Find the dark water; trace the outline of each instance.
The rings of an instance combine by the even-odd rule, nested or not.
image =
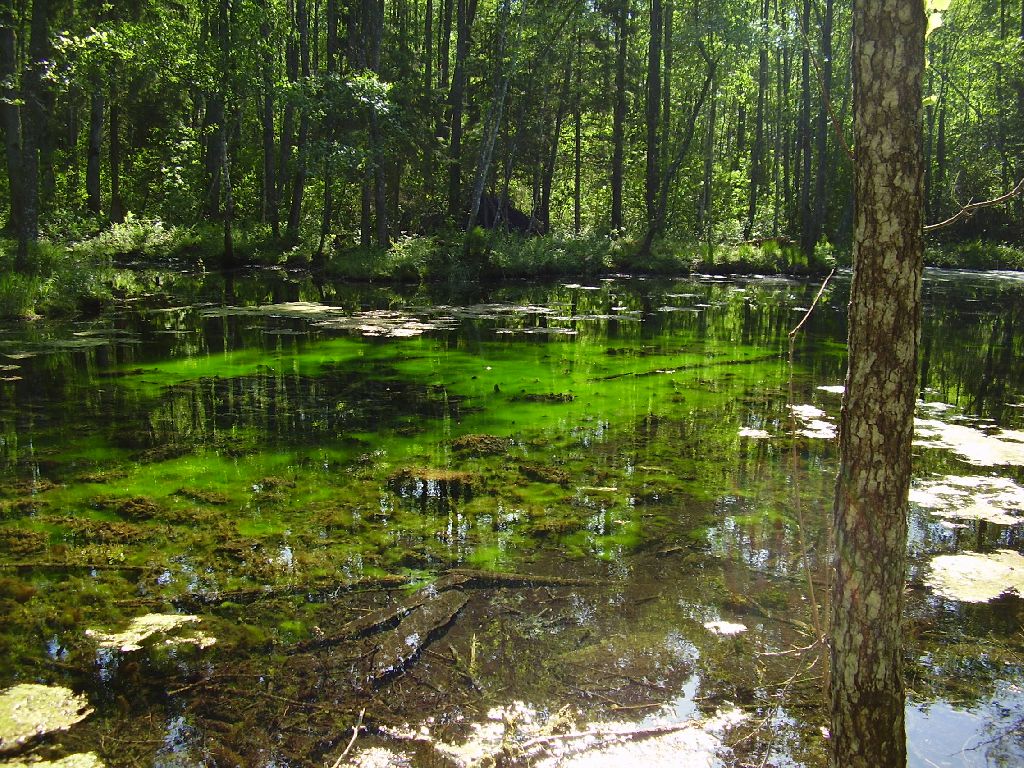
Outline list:
[[[91,750],[109,765],[332,765],[345,748],[361,711],[365,728],[348,757],[369,761],[369,747],[390,750],[392,764],[452,765],[437,742],[459,743],[502,707],[507,742],[553,732],[558,721],[669,724],[737,708],[747,718],[714,738],[721,765],[824,765],[824,656],[812,640],[828,609],[828,520],[837,453],[832,435],[841,400],[848,277],[837,277],[788,356],[788,335],[819,286],[776,279],[660,281],[616,278],[585,284],[515,285],[450,295],[313,285],[302,277],[273,274],[234,278],[163,275],[151,299],[90,323],[0,328],[0,688],[28,682],[66,686],[87,696],[94,714],[34,748],[49,759]],[[1011,591],[1024,516],[1024,280],[1015,275],[933,272],[927,276],[907,627],[908,727],[913,766],[1011,766],[1024,762],[1024,601]],[[939,556],[991,554],[999,582],[989,600],[941,584]],[[136,643],[104,638],[151,614],[195,617]],[[523,702],[532,724],[509,725],[512,702]],[[506,765],[525,764],[527,757],[505,750]],[[717,622],[744,627],[738,634],[720,634]],[[409,735],[426,723],[431,738]]]

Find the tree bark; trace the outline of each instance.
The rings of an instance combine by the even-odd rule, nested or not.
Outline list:
[[[286,234],[289,240],[298,241],[307,175],[307,160],[306,156],[310,127],[309,109],[304,107],[300,110],[298,139],[296,145],[296,167],[291,191],[292,195]],[[309,34],[310,18],[307,0],[297,0],[296,9],[296,17],[299,39],[299,57],[303,81],[308,82],[311,73],[310,66],[310,47]]]
[[[24,220],[24,185],[22,126],[22,117],[16,85],[17,69],[17,28],[13,7],[13,0],[4,0],[0,5],[0,106],[5,136],[5,152],[10,204],[10,217],[5,228],[20,238],[23,233],[22,224]]]
[[[817,119],[816,136],[817,171],[815,179],[814,210],[812,221],[812,233],[815,245],[823,233],[829,198],[829,181],[831,174],[831,166],[829,152],[830,119],[829,112],[831,101],[833,0],[826,0],[821,29],[822,40],[821,69],[821,95]]]
[[[768,84],[768,54],[767,45],[761,44],[759,53],[758,93],[755,120],[755,139],[751,157],[747,220],[744,229],[744,239],[748,240],[752,238],[757,209],[759,192],[763,182],[765,143],[764,135],[765,113],[765,106]],[[768,25],[769,0],[761,0],[761,22],[763,30],[767,31]]]
[[[43,75],[47,62],[49,27],[49,0],[33,0],[32,7],[28,61],[22,78],[23,120],[22,143],[23,157],[22,161],[24,205],[23,209],[22,230],[26,241],[36,241],[39,235],[38,225],[40,201],[40,144],[46,128],[47,117],[44,107],[44,92]]]
[[[477,0],[456,0],[456,30],[457,36],[456,55],[449,99],[450,115],[448,214],[451,219],[457,221],[461,218],[462,206],[462,151],[463,117],[466,77],[465,68],[468,51],[470,30]]]
[[[812,83],[810,73],[810,0],[804,0],[801,27],[804,40],[801,63],[801,96],[798,131],[799,141],[798,157],[799,182],[799,213],[800,249],[806,255],[812,254],[815,246],[811,211],[812,151],[810,119]]]
[[[698,230],[701,235],[707,235],[709,217],[713,200],[714,156],[717,103],[716,84],[712,82],[709,106],[704,129],[703,166],[703,178],[701,195],[698,210]]]
[[[656,215],[660,160],[659,140],[660,112],[662,96],[661,79],[661,55],[663,15],[661,0],[651,0],[649,33],[646,111],[647,144],[646,155],[645,199],[648,225],[652,224]]]
[[[97,87],[91,95],[90,104],[90,118],[87,153],[86,180],[87,208],[94,215],[100,215],[102,210],[101,174],[101,160],[104,116],[105,112],[103,90]]]
[[[628,42],[629,0],[619,0],[615,10],[615,36],[616,46],[615,97],[613,113],[613,150],[611,176],[611,206],[610,225],[613,232],[620,230],[623,226],[622,207],[624,147],[624,138],[626,111],[626,65]]]
[[[108,127],[109,137],[108,142],[110,185],[111,190],[109,218],[112,223],[121,223],[124,219],[124,206],[121,193],[121,159],[122,153],[120,131],[120,106],[117,100],[118,84],[116,63],[111,65],[110,87],[107,101],[108,105]]]
[[[855,119],[855,191],[854,268],[849,321],[849,362],[840,428],[840,463],[834,506],[835,573],[831,634],[831,763],[834,768],[902,768],[906,763],[901,624],[905,585],[908,499],[919,337],[923,242],[922,79],[924,64],[925,15],[922,3],[885,3],[874,0],[855,0],[853,55]]]
[[[275,156],[276,145],[275,138],[274,51],[270,37],[271,33],[269,16],[271,9],[269,0],[262,0],[262,12],[264,16],[261,22],[261,33],[263,37],[263,56],[261,65],[262,109],[261,119],[263,154],[262,221],[271,226],[272,236],[277,239],[280,235],[280,223],[278,210]]]

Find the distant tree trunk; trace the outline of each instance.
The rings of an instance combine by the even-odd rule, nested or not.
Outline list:
[[[613,145],[611,179],[611,205],[610,226],[613,231],[621,230],[623,224],[622,209],[624,146],[624,139],[626,112],[626,66],[628,46],[629,0],[619,0],[615,8],[615,31],[616,53],[615,80],[615,97],[613,113],[613,130],[612,137]]]
[[[219,218],[221,212],[222,174],[225,163],[224,155],[226,144],[224,135],[225,129],[225,116],[223,94],[219,92],[213,92],[206,95],[206,111],[204,121],[204,133],[207,139],[206,159],[205,163],[207,184],[206,191],[205,212],[207,217],[212,220]]]
[[[453,14],[453,0],[442,0],[441,17],[441,23],[438,30],[438,54],[439,88],[443,91],[448,90],[450,85],[449,79],[450,69],[450,42],[452,30]]]
[[[855,181],[854,271],[849,312],[849,362],[840,428],[840,467],[836,487],[833,531],[835,547],[831,640],[831,763],[834,768],[903,768],[907,761],[901,625],[905,585],[908,501],[919,337],[923,246],[922,75],[924,68],[925,13],[922,3],[883,3],[876,0],[855,0],[853,41]]]
[[[323,164],[323,201],[320,236],[316,254],[318,259],[322,261],[327,240],[332,230],[334,214],[334,176],[331,157],[338,134],[338,119],[333,107],[327,105],[327,113],[325,117],[325,135],[327,147]],[[326,69],[328,80],[333,80],[339,69],[341,50],[339,31],[340,27],[338,0],[327,0],[326,11],[327,18]]]
[[[427,116],[432,117],[434,113],[433,106],[433,12],[434,0],[425,0],[424,41],[425,52],[423,57],[424,69],[422,104]],[[425,144],[423,151],[423,180],[425,193],[429,197],[433,190],[433,148]]]
[[[931,194],[930,211],[933,216],[940,217],[944,214],[944,201],[946,197],[946,176],[947,168],[946,145],[947,80],[944,66],[940,78],[940,88],[936,106],[937,122],[935,141],[935,170],[931,185]],[[946,65],[946,46],[943,42],[942,49],[942,64]]]
[[[24,210],[24,185],[22,123],[21,109],[18,105],[18,95],[16,86],[18,41],[12,0],[3,0],[0,4],[0,108],[5,136],[5,153],[10,204],[10,217],[5,228],[20,239],[23,234]]]
[[[271,4],[270,0],[262,0],[262,15],[260,29],[263,40],[263,59],[261,63],[262,110],[263,184],[261,206],[261,217],[263,222],[270,225],[273,237],[277,239],[280,235],[280,226],[275,159],[276,142],[275,135],[274,52],[270,38],[271,34],[270,20]]]
[[[456,221],[460,220],[463,208],[462,193],[462,152],[463,116],[466,76],[465,68],[468,51],[470,30],[477,0],[456,0],[456,56],[449,99],[450,117],[448,214],[450,218]]]
[[[283,202],[289,199],[287,184],[290,176],[291,157],[295,139],[295,103],[293,97],[286,97],[284,103],[279,152],[279,160],[277,166],[277,190],[274,198],[278,208],[274,212],[274,217],[279,221],[281,216],[279,209]],[[285,46],[285,74],[291,86],[299,81],[299,47],[295,33],[298,23],[293,0],[288,0],[288,15],[289,30]]]
[[[383,141],[379,117],[375,108],[371,106],[369,118],[370,143],[373,166],[373,193],[377,243],[380,248],[390,247],[386,189],[386,180]],[[380,61],[383,30],[383,0],[365,0],[365,15],[369,32],[369,68],[376,73],[380,74]]]
[[[576,51],[576,91],[574,101],[574,183],[573,196],[574,234],[578,236],[581,231],[581,181],[582,159],[581,153],[582,123],[581,95],[582,87],[582,38],[577,28]]]
[[[666,169],[660,184],[654,219],[647,228],[644,239],[638,250],[638,255],[645,256],[649,254],[654,238],[664,229],[668,206],[669,192],[678,171],[688,154],[696,132],[697,123],[704,104],[715,78],[716,60],[707,60],[708,70],[701,90],[692,107],[685,131],[671,162]]]
[[[757,103],[755,121],[755,138],[750,160],[750,178],[747,219],[744,229],[744,239],[748,240],[752,239],[757,210],[759,192],[763,182],[765,145],[764,131],[765,123],[765,106],[768,84],[768,54],[767,45],[761,44],[759,52],[759,67]],[[765,31],[768,27],[769,0],[761,0],[761,24]]]
[[[38,224],[40,203],[40,144],[47,129],[47,117],[44,106],[44,71],[47,65],[49,26],[49,0],[33,0],[27,65],[22,78],[23,120],[22,142],[23,156],[22,164],[24,201],[22,227],[25,239],[30,242],[39,238]]]
[[[800,249],[806,255],[811,255],[815,245],[812,221],[810,192],[812,180],[812,151],[810,121],[812,83],[810,73],[810,0],[804,0],[801,27],[804,39],[801,64],[801,83],[802,87],[798,128],[800,167],[799,211]]]
[[[303,107],[300,111],[298,139],[296,145],[296,157],[290,210],[286,231],[287,238],[292,241],[297,241],[299,237],[303,202],[307,177],[307,149],[310,127],[309,108]],[[298,25],[299,45],[299,55],[303,82],[308,82],[311,73],[310,64],[310,47],[309,34],[310,18],[307,0],[296,0],[296,20]]]
[[[661,76],[661,48],[663,40],[663,14],[661,0],[651,0],[649,33],[646,109],[647,144],[646,153],[645,200],[648,225],[652,224],[656,215],[657,199],[659,184],[660,156],[659,143],[660,111],[662,99]]]
[[[698,210],[698,229],[701,235],[707,235],[709,220],[713,199],[714,159],[717,103],[716,84],[712,83],[710,98],[704,132],[703,163],[703,175],[702,190]]]
[[[573,58],[570,54],[567,58],[556,110],[554,128],[545,162],[541,184],[541,200],[539,218],[545,233],[550,231],[550,212],[553,181],[556,167],[561,136],[561,131],[567,108],[570,86],[573,76],[572,68]]]
[[[818,165],[815,179],[814,210],[812,232],[815,245],[821,237],[824,229],[829,199],[829,183],[831,175],[831,165],[829,151],[830,118],[828,110],[831,102],[832,70],[832,36],[834,0],[826,0],[821,29],[822,40],[821,63],[821,95],[817,120],[817,133],[816,137]]]
[[[666,0],[664,10],[663,76],[661,118],[662,123],[660,139],[661,151],[661,163],[663,168],[668,158],[668,145],[671,127],[672,87],[674,49],[673,40],[674,6],[674,0]]]
[[[111,82],[107,101],[108,105],[108,143],[110,186],[110,207],[109,217],[112,223],[121,223],[124,219],[124,206],[121,193],[121,165],[120,106],[117,97],[119,87],[116,63],[111,65]]]
[[[505,64],[505,51],[508,25],[511,12],[510,0],[502,0],[498,11],[499,15],[497,38],[495,90],[484,124],[484,132],[473,186],[467,232],[471,232],[476,224],[483,193],[490,170],[495,145],[503,117],[505,103],[512,73],[515,68],[515,53],[511,63]],[[470,240],[467,235],[464,248],[468,251]]]
[[[90,117],[87,154],[86,179],[87,209],[93,214],[99,216],[102,211],[101,170],[101,160],[104,117],[104,98],[102,90],[98,86],[92,93],[90,99]]]

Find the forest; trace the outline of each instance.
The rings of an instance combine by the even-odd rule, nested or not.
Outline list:
[[[487,272],[500,276],[609,270],[679,272],[724,261],[747,271],[814,271],[848,258],[852,227],[851,8],[828,0],[764,0],[760,2],[484,0],[180,0],[6,0],[0,4],[0,74],[7,174],[1,191],[8,254],[0,291],[11,314],[31,311],[31,294],[58,271],[100,270],[121,257],[201,259],[212,266],[283,262],[325,269],[338,277],[413,279]],[[971,203],[1011,191],[1024,168],[1024,6],[1002,0],[951,4],[929,35],[925,85],[926,222],[939,223]],[[1024,207],[1017,203],[988,209],[934,234],[930,261],[959,266],[1019,266]],[[86,297],[120,281],[108,274],[103,280],[64,275]]]

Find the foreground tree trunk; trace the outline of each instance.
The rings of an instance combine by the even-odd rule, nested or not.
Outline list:
[[[834,529],[836,550],[831,637],[831,763],[834,768],[886,768],[906,765],[906,747],[901,648],[901,622],[906,563],[907,517],[920,313],[923,237],[922,83],[925,27],[923,4],[856,0],[854,7],[855,189],[854,271],[849,319],[849,362],[840,433],[840,468],[836,487]]]

